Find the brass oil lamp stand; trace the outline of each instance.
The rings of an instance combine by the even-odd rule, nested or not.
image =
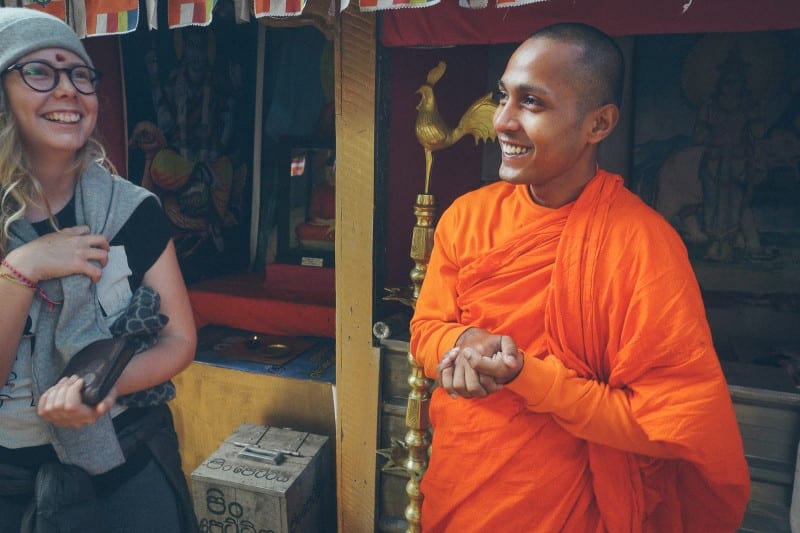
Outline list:
[[[439,115],[434,87],[445,73],[446,64],[442,61],[427,73],[426,81],[416,92],[420,95],[415,126],[415,135],[425,151],[425,173],[424,192],[417,195],[414,206],[415,224],[412,231],[410,256],[416,264],[410,272],[411,286],[387,290],[391,293],[383,299],[398,301],[414,309],[425,277],[434,242],[435,220],[437,208],[434,195],[430,193],[430,179],[434,153],[450,146],[467,134],[473,136],[476,143],[496,139],[496,133],[492,124],[496,105],[489,92],[471,104],[459,120],[458,125],[452,129]],[[420,482],[427,468],[431,441],[431,427],[429,417],[429,401],[434,381],[425,377],[423,368],[418,365],[412,354],[408,352],[407,359],[410,369],[408,380],[410,387],[407,404],[406,417],[407,432],[404,438],[405,458],[403,465],[409,477],[406,488],[409,501],[404,513],[407,524],[406,533],[420,533],[421,505],[424,497],[420,490]]]
[[[421,532],[420,521],[423,496],[420,490],[420,482],[428,464],[428,456],[431,439],[429,415],[429,401],[433,381],[426,377],[422,367],[417,364],[414,356],[410,353],[406,356],[410,367],[408,382],[410,386],[406,414],[406,425],[408,429],[404,440],[408,455],[405,462],[405,467],[409,475],[409,479],[406,485],[406,491],[409,501],[404,513],[408,525],[406,533],[417,533]],[[433,245],[434,223],[436,212],[436,205],[434,195],[427,193],[417,195],[414,211],[416,222],[412,232],[411,251],[410,255],[416,264],[410,273],[412,284],[412,303],[416,303],[425,276]]]
[[[407,524],[406,533],[417,533],[421,531],[420,521],[423,496],[420,490],[420,482],[428,464],[429,450],[431,442],[431,428],[429,418],[429,400],[434,381],[424,376],[424,369],[418,365],[410,351],[406,356],[410,371],[407,379],[410,389],[407,400],[405,424],[407,431],[402,442],[394,441],[392,448],[378,452],[390,458],[390,463],[402,468],[409,475],[405,488],[408,499],[404,514]],[[436,203],[434,195],[427,192],[427,178],[425,192],[417,195],[414,207],[416,221],[412,231],[410,256],[415,264],[409,275],[412,283],[405,287],[388,289],[390,293],[383,299],[400,302],[414,309],[427,271],[427,265],[432,251],[435,227]],[[373,331],[378,338],[386,338],[388,325],[379,321]]]
[[[428,466],[428,455],[431,443],[431,427],[428,410],[433,380],[426,377],[423,369],[410,352],[405,356],[409,366],[408,383],[410,387],[406,408],[406,428],[408,429],[402,442],[395,441],[390,450],[380,450],[378,452],[389,456],[391,463],[400,467],[409,475],[405,490],[409,500],[404,513],[407,525],[406,533],[419,533],[423,494],[419,488],[422,477]],[[414,214],[416,221],[411,233],[411,251],[410,256],[414,261],[414,266],[409,274],[412,283],[405,287],[389,289],[389,293],[383,299],[397,301],[414,309],[427,271],[433,245],[433,235],[435,230],[436,208],[436,198],[428,192],[426,178],[426,192],[417,195],[414,205]],[[389,325],[379,321],[372,330],[379,339],[389,337]]]

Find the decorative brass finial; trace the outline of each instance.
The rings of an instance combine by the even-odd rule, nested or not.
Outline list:
[[[420,100],[416,108],[418,112],[415,124],[415,134],[425,153],[426,167],[423,193],[417,195],[414,207],[416,223],[412,230],[411,257],[416,263],[410,274],[412,283],[409,287],[387,288],[388,294],[383,299],[398,301],[414,309],[427,269],[427,265],[433,245],[433,235],[435,227],[436,205],[435,197],[430,192],[430,180],[434,152],[444,149],[458,142],[465,134],[473,135],[476,145],[479,141],[496,140],[496,133],[493,126],[493,117],[497,104],[491,99],[491,91],[474,102],[466,111],[455,128],[450,128],[439,114],[434,86],[443,76],[446,70],[446,62],[440,61],[437,66],[428,72],[426,82],[415,92],[420,95]]]
[[[466,111],[455,128],[450,128],[439,114],[434,90],[434,86],[444,74],[446,69],[446,62],[440,61],[437,66],[430,70],[425,83],[416,91],[421,97],[416,108],[418,112],[415,127],[415,133],[418,140],[425,150],[426,167],[424,193],[430,193],[430,176],[433,159],[433,152],[446,148],[456,143],[466,134],[473,135],[476,145],[479,141],[496,140],[496,133],[493,126],[493,117],[497,105],[492,99],[491,91],[474,102]]]

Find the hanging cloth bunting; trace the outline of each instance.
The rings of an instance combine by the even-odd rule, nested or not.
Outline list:
[[[234,8],[234,15],[236,23],[245,23],[249,22],[250,18],[250,6],[251,2],[246,0],[233,0]]]
[[[215,0],[168,0],[168,26],[172,29],[193,25],[202,26],[206,26],[210,24],[212,20],[212,12],[215,4]]]
[[[91,36],[125,34],[134,31],[137,27],[139,15],[139,0],[85,0],[86,35]]]
[[[496,0],[496,8],[503,8],[521,6],[531,4],[544,2],[548,0]]]
[[[145,0],[147,16],[148,28],[150,30],[158,30],[158,25],[157,0]]]
[[[30,8],[45,12],[49,14],[57,17],[66,22],[67,20],[66,7],[66,0],[22,0],[15,4],[15,2],[7,0],[4,4],[5,7],[12,7],[16,6]]]
[[[383,10],[406,8],[422,8],[432,6],[438,4],[441,0],[360,0],[359,5],[360,11],[365,12],[373,12]]]
[[[370,12],[402,8],[412,8],[429,7],[438,4],[441,0],[360,0],[359,5],[360,11],[365,12]],[[548,0],[496,0],[496,8],[503,8],[519,6],[547,1]],[[459,7],[470,9],[482,9],[488,6],[489,0],[458,0]]]
[[[254,0],[255,18],[268,17],[277,17],[296,16],[301,15],[306,5],[307,0]]]

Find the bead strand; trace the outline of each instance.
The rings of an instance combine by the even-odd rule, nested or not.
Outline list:
[[[32,287],[28,284],[22,281],[12,274],[3,272],[5,273],[0,274],[0,278],[2,278],[21,287],[33,290],[35,290],[35,287]]]
[[[11,274],[3,273],[0,277],[16,283],[19,285],[35,290],[38,295],[47,303],[49,309],[53,310],[54,306],[60,304],[49,297],[47,295],[39,285],[20,272],[3,258],[0,262]]]

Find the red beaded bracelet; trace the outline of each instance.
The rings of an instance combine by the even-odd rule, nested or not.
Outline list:
[[[31,280],[15,268],[3,258],[0,262],[13,276],[13,278],[17,280],[21,284],[36,291],[39,296],[47,303],[49,309],[52,310],[54,306],[60,303],[49,298],[39,285]]]

